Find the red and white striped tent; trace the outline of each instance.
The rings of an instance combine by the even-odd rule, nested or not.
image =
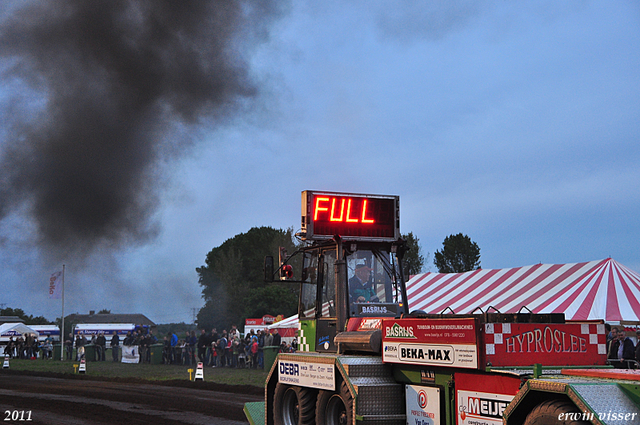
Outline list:
[[[299,324],[298,316],[297,314],[276,322],[275,322],[267,327],[269,330],[278,329],[278,332],[283,339],[288,342],[294,338]]]
[[[640,274],[631,270],[612,259],[578,263],[550,265],[542,264],[506,269],[484,269],[461,273],[426,273],[412,276],[407,285],[410,310],[422,310],[428,313],[458,313],[484,312],[517,313],[523,306],[535,313],[564,313],[566,318],[573,320],[602,319],[608,322],[617,322],[621,321],[640,322]]]

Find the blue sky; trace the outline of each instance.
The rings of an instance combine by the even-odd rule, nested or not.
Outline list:
[[[3,282],[0,303],[52,319],[60,314],[60,302],[47,299],[47,277],[66,263],[67,294],[64,313],[106,309],[119,313],[142,313],[158,323],[192,320],[192,309],[202,306],[195,268],[202,265],[208,251],[253,226],[300,227],[300,192],[307,189],[400,195],[402,232],[414,232],[433,271],[433,255],[447,235],[463,232],[480,245],[482,268],[518,267],[537,263],[571,263],[610,257],[639,272],[640,200],[640,6],[636,1],[522,2],[463,1],[447,2],[376,1],[372,2],[328,2],[296,1],[269,27],[269,40],[250,49],[250,75],[261,91],[242,112],[215,124],[205,122],[187,132],[194,143],[172,159],[156,164],[164,178],[152,218],[160,225],[158,235],[145,243],[100,250],[82,263],[42,250],[25,205],[0,220],[0,278]],[[20,95],[13,85],[1,92],[3,106]]]

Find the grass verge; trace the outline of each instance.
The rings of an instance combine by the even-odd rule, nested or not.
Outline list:
[[[115,363],[110,361],[98,362],[86,362],[86,374],[79,374],[74,366],[80,362],[53,360],[37,360],[11,359],[9,369],[0,369],[0,373],[6,372],[14,374],[53,376],[72,378],[81,377],[88,379],[94,378],[109,380],[125,380],[148,381],[152,383],[172,383],[176,384],[180,381],[187,383],[194,378],[196,366],[135,364]],[[204,381],[231,386],[250,386],[263,388],[268,372],[265,370],[221,368],[204,367]],[[188,369],[193,369],[190,374]]]

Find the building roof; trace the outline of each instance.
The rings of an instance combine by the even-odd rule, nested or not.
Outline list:
[[[142,314],[115,314],[109,313],[107,314],[71,314],[65,317],[65,321],[70,321],[77,324],[80,323],[90,324],[95,323],[131,323],[137,325],[157,326],[155,323]]]
[[[24,323],[24,320],[17,316],[0,316],[0,324],[7,323]]]

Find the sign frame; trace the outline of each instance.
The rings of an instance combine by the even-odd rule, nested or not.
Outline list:
[[[294,385],[312,388],[335,391],[335,365],[332,363],[319,363],[295,360],[291,358],[284,358],[278,357],[277,363],[278,377],[278,382],[290,385]]]
[[[399,214],[399,196],[391,195],[379,195],[324,191],[304,190],[302,194],[301,228],[307,240],[330,240],[337,234],[344,240],[353,240],[377,242],[396,242],[400,237]]]
[[[482,353],[479,347],[479,327],[477,318],[426,319],[413,319],[384,319],[382,327],[382,347],[383,361],[389,363],[410,364],[428,366],[450,367],[470,369],[480,369],[482,364]]]

